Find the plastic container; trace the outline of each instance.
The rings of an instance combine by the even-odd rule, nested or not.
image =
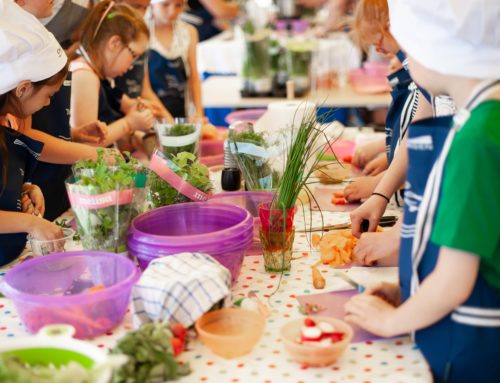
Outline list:
[[[296,342],[296,338],[300,338],[300,333],[304,323],[303,317],[289,322],[282,327],[280,333],[284,345],[294,360],[304,365],[315,367],[320,367],[329,365],[335,362],[343,353],[349,344],[353,336],[353,331],[351,326],[345,322],[336,318],[326,317],[319,317],[315,316],[313,321],[320,322],[326,322],[332,325],[336,331],[345,333],[343,340],[324,347],[318,345],[302,344]]]
[[[265,318],[258,313],[249,310],[234,308],[225,308],[218,310],[209,312],[197,320],[195,326],[201,341],[216,354],[226,358],[233,358],[245,355],[251,352],[262,336],[265,325]]]
[[[361,93],[382,93],[387,92],[391,89],[386,76],[380,74],[380,72],[373,71],[367,71],[363,69],[354,69],[349,72],[349,79],[352,87],[354,91]]]
[[[128,238],[129,254],[137,258],[141,269],[145,269],[151,260],[160,257],[185,252],[200,252],[209,254],[230,270],[234,284],[238,277],[245,252],[251,247],[253,240],[253,219],[249,212],[240,207],[232,205],[219,203],[185,203],[172,205],[152,210],[134,219],[131,224]]]
[[[120,323],[127,310],[133,286],[139,278],[139,272],[135,264],[129,259],[121,255],[106,252],[78,251],[77,252],[57,253],[27,261],[17,266],[6,274],[1,286],[2,293],[12,299],[22,321],[29,332],[34,333],[44,326],[50,324],[69,324],[76,328],[76,337],[82,339],[92,338],[105,333]]]
[[[76,234],[75,230],[68,228],[64,228],[62,229],[64,237],[53,240],[41,240],[37,239],[30,235],[28,236],[28,240],[30,244],[31,249],[34,256],[42,256],[57,252],[59,253],[74,250],[78,250],[81,248],[77,241],[73,240]]]
[[[239,192],[227,192],[214,195],[208,202],[211,203],[215,202],[222,203],[227,203],[245,208],[253,216],[254,230],[254,238],[252,246],[246,253],[248,255],[257,255],[262,254],[262,251],[259,234],[260,220],[258,206],[262,203],[271,202],[274,196],[274,192],[258,192],[243,191]]]
[[[267,110],[263,108],[261,109],[249,109],[231,112],[226,116],[225,121],[230,125],[238,121],[242,121],[255,123]]]
[[[76,340],[71,338],[74,334],[74,328],[67,326],[55,325],[45,327],[40,330],[35,337],[23,337],[13,339],[0,343],[0,354],[4,353],[15,356],[24,362],[33,365],[46,365],[53,364],[56,368],[74,361],[80,365],[88,370],[98,364],[106,363],[107,357],[103,350],[89,343]],[[94,378],[94,383],[108,383],[111,378],[112,371],[110,367],[105,367]]]

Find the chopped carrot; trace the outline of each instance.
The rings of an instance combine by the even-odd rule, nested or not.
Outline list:
[[[91,293],[103,290],[106,288],[104,285],[96,285],[92,287],[86,289],[86,292],[91,292]]]
[[[352,155],[347,155],[343,157],[342,160],[343,162],[348,163],[352,163],[353,158]]]
[[[334,192],[333,195],[336,198],[344,198],[344,193],[342,192]]]
[[[331,202],[335,205],[343,205],[347,204],[347,202],[345,198],[333,198]]]
[[[321,239],[321,236],[318,234],[312,234],[312,238],[311,239],[313,247],[316,247],[319,243]]]

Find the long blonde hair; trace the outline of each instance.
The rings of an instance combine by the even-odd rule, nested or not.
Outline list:
[[[353,24],[353,31],[355,39],[360,47],[367,51],[368,45],[366,41],[367,36],[377,32],[384,33],[388,33],[389,17],[389,9],[387,0],[360,0],[355,8]]]

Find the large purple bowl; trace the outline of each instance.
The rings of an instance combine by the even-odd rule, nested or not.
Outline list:
[[[224,203],[228,203],[245,208],[253,216],[254,224],[254,239],[251,248],[247,251],[246,255],[257,255],[262,254],[262,250],[259,233],[260,221],[258,207],[261,203],[268,203],[272,201],[274,196],[274,192],[264,191],[242,191],[240,192],[225,192],[213,195],[209,202]]]
[[[201,252],[209,254],[230,270],[233,282],[235,282],[239,274],[245,252],[251,247],[253,239],[253,219],[249,212],[240,207],[232,205],[219,203],[186,203],[167,206],[150,211],[134,219],[131,225],[128,238],[128,246],[129,254],[137,258],[142,269],[146,268],[150,261],[156,258],[183,252]]]
[[[125,256],[112,253],[92,251],[74,251],[76,252],[56,253],[24,262],[7,273],[1,285],[3,293],[12,299],[22,321],[29,332],[35,333],[44,325],[62,323],[72,325],[76,330],[76,337],[82,339],[92,338],[105,333],[119,324],[127,311],[132,289],[140,274],[135,264]]]

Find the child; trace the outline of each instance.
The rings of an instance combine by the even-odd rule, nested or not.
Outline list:
[[[9,113],[18,119],[25,119],[50,102],[50,97],[57,91],[65,76],[67,69],[67,59],[62,49],[52,35],[30,14],[24,11],[12,1],[1,1],[0,6],[0,38],[2,42],[0,49],[0,113],[1,121],[0,133],[0,265],[8,263],[18,256],[25,246],[27,232],[40,239],[50,240],[62,237],[62,232],[58,226],[42,218],[21,212],[21,197],[23,193],[28,193],[37,210],[42,214],[44,209],[43,196],[38,187],[30,184],[31,176],[44,146],[41,142],[34,140],[11,128],[8,117]]]
[[[112,1],[102,1],[92,9],[82,27],[81,45],[79,49],[80,57],[70,63],[70,70],[72,77],[70,119],[71,128],[85,124],[96,119],[100,120],[108,124],[108,137],[100,146],[107,146],[121,139],[127,139],[137,130],[149,130],[153,123],[153,113],[138,100],[133,100],[112,86],[113,79],[124,74],[130,67],[133,61],[143,54],[147,46],[149,33],[145,24],[139,14],[130,7],[124,4],[116,4]]]
[[[344,193],[348,201],[358,201],[369,197],[382,177],[382,173],[392,161],[402,138],[405,136],[407,127],[418,112],[421,116],[429,113],[430,106],[425,99],[419,100],[420,92],[413,82],[406,69],[399,64],[398,69],[387,77],[392,88],[392,102],[389,108],[386,120],[386,138],[385,143],[376,141],[360,148],[353,156],[353,164],[362,167],[364,174],[377,177],[364,177],[347,186]],[[390,21],[387,0],[360,0],[356,7],[353,26],[359,45],[366,49],[373,45],[377,52],[392,58],[400,57],[404,60],[400,47],[389,30]],[[386,156],[380,154],[385,152]]]
[[[185,6],[185,0],[152,0],[152,8],[153,24],[151,42],[151,50],[149,58],[149,75],[153,89],[173,117],[191,117],[204,118],[204,113],[201,98],[201,87],[196,65],[196,46],[198,42],[198,35],[195,28],[178,19]],[[190,99],[194,105],[194,112],[188,110],[189,103]]]
[[[498,350],[500,342],[500,226],[497,221],[500,211],[500,134],[498,123],[500,119],[500,26],[498,22],[500,3],[496,0],[479,0],[467,3],[457,0],[393,0],[391,4],[392,31],[409,55],[410,72],[415,80],[433,94],[449,94],[455,101],[459,109],[451,127],[441,118],[425,120],[411,126],[408,140],[409,164],[405,197],[405,225],[415,230],[404,232],[400,255],[400,287],[385,284],[371,288],[346,304],[346,319],[376,334],[390,336],[416,331],[415,340],[431,367],[436,382],[496,382],[500,373]],[[417,25],[421,32],[414,33]]]

